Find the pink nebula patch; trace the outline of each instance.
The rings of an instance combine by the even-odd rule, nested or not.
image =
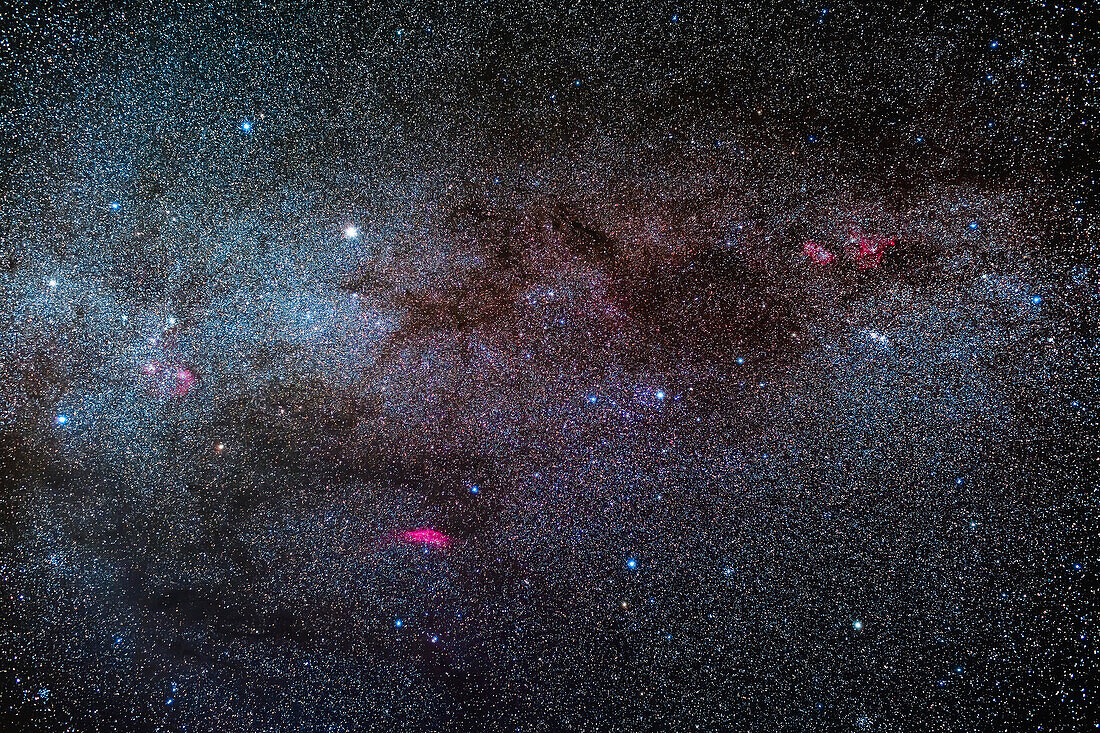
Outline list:
[[[881,263],[885,251],[887,247],[895,246],[895,240],[883,237],[867,236],[857,232],[852,232],[849,237],[848,244],[848,250],[860,269],[869,269],[877,267]]]
[[[173,391],[173,395],[181,397],[186,395],[194,386],[196,379],[195,375],[188,369],[180,368],[176,374],[176,382]]]
[[[834,254],[816,242],[808,239],[802,246],[802,252],[814,262],[823,265],[832,262],[835,258]]]
[[[410,544],[440,548],[446,548],[450,546],[452,541],[450,537],[434,529],[428,528],[416,528],[418,529],[408,530],[402,534],[403,541]]]
[[[145,376],[144,383],[149,394],[162,399],[173,397],[180,398],[184,397],[195,388],[198,380],[196,373],[192,369],[182,366],[174,366],[171,361],[160,361],[155,359],[141,365],[141,373]]]

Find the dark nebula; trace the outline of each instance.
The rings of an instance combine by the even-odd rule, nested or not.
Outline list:
[[[1083,731],[1097,728],[1097,410],[1097,129],[1098,15],[1091,4],[507,3],[10,2],[0,17],[0,731],[881,731]]]

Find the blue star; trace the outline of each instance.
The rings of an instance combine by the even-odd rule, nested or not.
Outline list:
[[[476,485],[472,485],[470,488],[470,493],[475,495],[479,493],[479,487]]]
[[[61,414],[57,416],[56,421],[59,425],[63,425],[67,423],[68,419],[66,415]]]
[[[243,120],[240,124],[240,130],[244,133],[250,133],[252,129],[252,123],[247,120]]]
[[[120,209],[121,205],[119,202],[112,202],[108,205],[112,211],[117,211]]]
[[[636,559],[631,558],[627,560],[626,565],[628,569],[632,570],[636,569],[638,563]]]
[[[973,231],[978,229],[978,222],[975,221],[971,221],[968,225],[969,229]]]
[[[658,390],[655,395],[656,399],[659,401],[663,401],[665,398],[665,392],[661,390]]]
[[[395,628],[400,628],[402,627],[404,623],[402,619],[399,618],[394,621]]]
[[[863,629],[863,625],[862,621],[857,619],[853,621],[852,626],[853,630],[859,631]]]
[[[1031,297],[1031,302],[1036,305],[1041,304],[1042,300],[1041,296],[1037,295],[1035,295]]]
[[[990,43],[990,47],[991,49],[995,49],[999,47],[999,41],[997,40],[992,40]]]
[[[598,400],[598,397],[594,395],[589,395],[586,399],[589,404],[596,404]]]

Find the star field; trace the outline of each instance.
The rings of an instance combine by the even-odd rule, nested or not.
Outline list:
[[[0,8],[0,655],[0,731],[1075,731],[1096,729],[1097,426],[1096,14],[1087,4],[653,3],[212,3],[20,2]]]

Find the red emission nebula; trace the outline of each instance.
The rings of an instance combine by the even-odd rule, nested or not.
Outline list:
[[[451,538],[447,535],[434,529],[428,528],[416,528],[418,529],[408,530],[402,534],[402,540],[406,543],[410,544],[443,549],[448,548],[451,544]]]
[[[853,259],[859,269],[872,269],[877,267],[882,261],[886,249],[896,245],[896,239],[864,234],[854,230],[850,232],[843,249],[846,255]],[[815,241],[807,239],[802,246],[802,252],[816,264],[825,265],[829,264],[835,260],[835,254]]]

